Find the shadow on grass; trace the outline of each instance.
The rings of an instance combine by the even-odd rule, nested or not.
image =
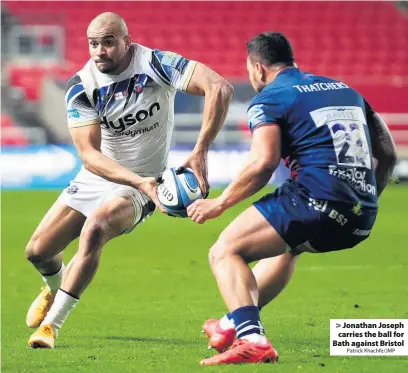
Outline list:
[[[180,339],[176,338],[148,337],[143,337],[121,336],[107,336],[106,339],[109,340],[128,341],[146,343],[163,344],[167,344],[172,346],[183,345],[183,346],[188,345],[193,346],[198,345],[204,343],[198,339],[196,340]]]

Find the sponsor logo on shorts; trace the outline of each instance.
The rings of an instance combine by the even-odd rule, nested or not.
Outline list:
[[[372,229],[368,230],[364,230],[356,229],[353,231],[353,235],[362,236],[368,236],[370,234],[371,230]]]
[[[78,187],[77,186],[73,184],[74,185],[70,185],[67,189],[67,193],[69,194],[73,194],[77,193],[78,189]]]
[[[360,202],[358,203],[357,204],[353,206],[352,210],[351,210],[355,215],[360,216],[363,214],[362,208],[362,204]]]
[[[371,194],[375,196],[376,194],[376,188],[374,185],[366,183],[365,179],[367,171],[362,171],[356,168],[341,167],[335,166],[329,166],[329,171],[330,175],[336,176],[338,178],[346,181],[354,188],[362,192]]]
[[[344,215],[339,213],[337,210],[333,209],[332,209],[329,214],[328,216],[332,219],[334,220],[342,226],[343,226],[347,223],[348,219],[344,217]]]
[[[309,198],[309,201],[308,206],[311,207],[313,206],[314,210],[323,212],[326,210],[328,203],[328,201],[326,200],[316,200],[312,198]]]

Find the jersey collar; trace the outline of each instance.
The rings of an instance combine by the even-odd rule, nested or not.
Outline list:
[[[276,76],[275,79],[279,76],[283,74],[289,74],[294,72],[298,72],[299,70],[299,68],[295,67],[287,67],[280,71],[279,72]]]

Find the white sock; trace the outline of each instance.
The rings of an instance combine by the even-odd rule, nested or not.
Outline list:
[[[220,320],[220,325],[221,329],[225,330],[235,328],[235,325],[233,320],[228,318],[227,314],[226,316],[225,314]]]
[[[75,298],[61,290],[58,290],[53,304],[51,308],[47,314],[41,325],[50,324],[53,328],[56,333],[60,329],[70,313],[78,303],[79,299]]]
[[[47,285],[50,290],[54,293],[57,292],[60,287],[62,282],[62,278],[65,267],[64,263],[63,262],[59,271],[53,275],[49,276],[44,276],[43,274],[43,280]]]
[[[246,335],[241,338],[249,341],[255,343],[263,344],[267,344],[268,342],[266,336],[260,334],[254,333],[252,334]]]

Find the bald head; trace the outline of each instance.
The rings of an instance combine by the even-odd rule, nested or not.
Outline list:
[[[113,35],[117,37],[124,37],[128,35],[128,29],[126,24],[122,17],[115,13],[110,12],[106,12],[100,14],[91,21],[88,27],[87,32],[88,37],[102,37],[110,35]]]
[[[130,49],[131,41],[125,21],[117,14],[111,12],[107,12],[99,15],[90,22],[87,31],[87,35],[89,42],[89,48],[90,54],[97,67],[102,73],[111,74],[120,74],[129,64],[131,60],[132,54]]]

